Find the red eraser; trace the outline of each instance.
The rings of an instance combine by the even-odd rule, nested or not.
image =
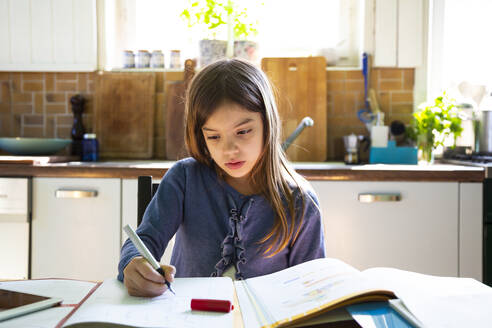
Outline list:
[[[229,312],[235,308],[229,300],[206,299],[192,299],[191,302],[191,310],[204,311],[225,312]]]

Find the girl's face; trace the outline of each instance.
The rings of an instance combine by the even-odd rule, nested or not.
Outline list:
[[[225,103],[216,109],[203,126],[202,130],[207,147],[210,154],[215,163],[228,175],[227,182],[245,183],[246,179],[257,161],[263,149],[263,125],[262,118],[260,113],[250,111],[240,105],[233,103]]]

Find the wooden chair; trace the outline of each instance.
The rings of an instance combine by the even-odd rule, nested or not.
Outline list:
[[[153,196],[157,190],[159,183],[152,183],[152,176],[138,176],[137,203],[137,227],[141,223],[144,213]]]

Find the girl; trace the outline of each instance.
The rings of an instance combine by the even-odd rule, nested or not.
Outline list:
[[[187,92],[185,139],[191,157],[178,161],[164,176],[155,195],[147,208],[137,232],[156,259],[160,259],[170,239],[177,234],[170,265],[163,265],[167,280],[172,282],[174,277],[229,276],[235,279],[243,279],[271,273],[316,258],[324,257],[324,244],[321,217],[317,197],[306,181],[290,168],[280,144],[280,123],[272,89],[265,74],[253,65],[237,59],[226,59],[214,63],[201,70],[192,81]],[[124,282],[130,294],[136,296],[156,296],[165,292],[164,278],[145,261],[128,239],[122,247],[118,279]]]

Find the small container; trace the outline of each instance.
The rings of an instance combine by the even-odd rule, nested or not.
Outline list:
[[[150,66],[150,62],[151,54],[146,50],[139,50],[137,56],[136,67],[139,68],[149,68]]]
[[[164,55],[161,50],[154,50],[152,53],[150,62],[150,66],[153,68],[164,68]]]
[[[134,51],[126,50],[124,51],[123,52],[123,68],[135,68],[135,56],[133,52]]]
[[[95,134],[93,133],[85,133],[82,142],[82,161],[98,161],[99,157],[99,144]]]
[[[177,69],[181,68],[180,50],[171,50],[170,55],[170,68]]]

